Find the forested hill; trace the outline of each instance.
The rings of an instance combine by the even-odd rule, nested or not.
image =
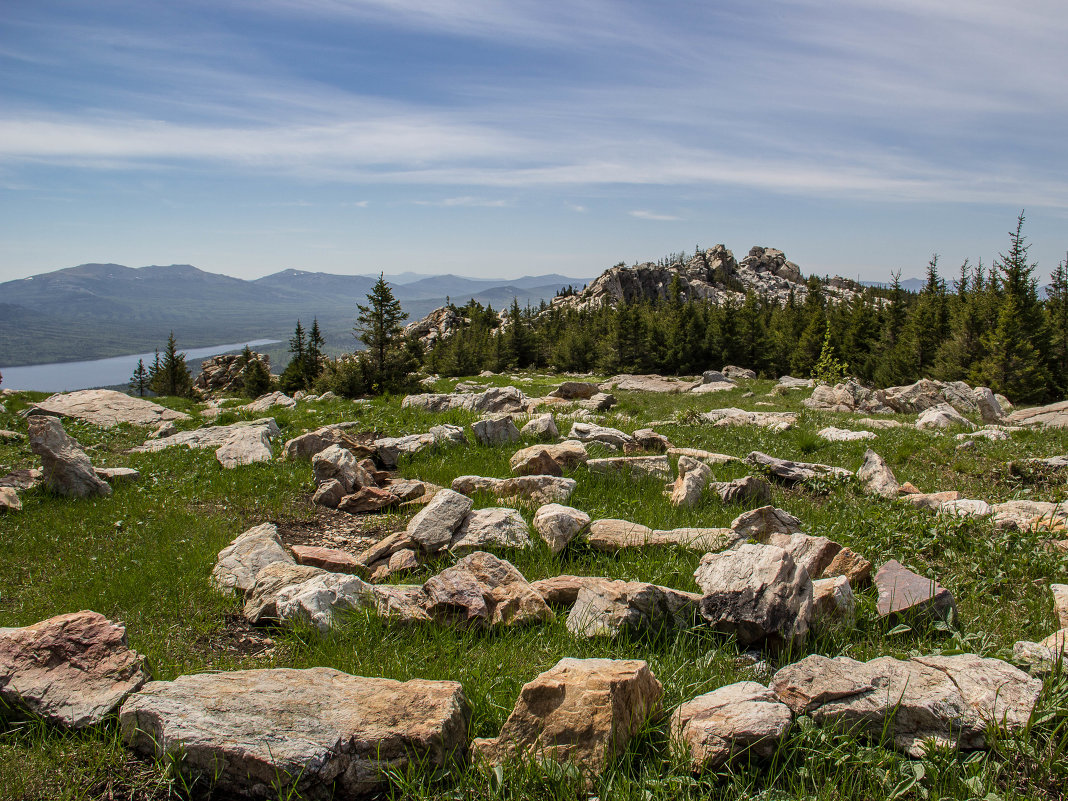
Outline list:
[[[824,367],[885,388],[927,377],[986,385],[1017,401],[1041,401],[1068,394],[1068,265],[1055,267],[1044,299],[1039,298],[1037,268],[1027,260],[1027,246],[1019,226],[1006,253],[989,269],[965,263],[949,280],[940,275],[935,258],[919,293],[907,292],[896,279],[889,287],[867,287],[840,279],[802,281],[799,271],[777,251],[757,247],[741,262],[721,247],[686,257],[608,270],[583,291],[557,298],[546,308],[528,311],[514,308],[500,320],[477,303],[438,311],[435,326],[425,326],[426,369],[451,376],[517,367],[546,367],[569,371],[693,374],[731,364],[752,369],[767,377],[783,375],[808,376]]]
[[[287,339],[298,317],[308,323],[317,317],[330,351],[352,350],[355,344],[351,332],[358,302],[363,302],[375,277],[288,270],[252,281],[207,272],[186,264],[132,268],[114,264],[87,264],[0,284],[0,366],[100,358],[150,350],[163,344],[173,330],[183,348],[261,338]],[[553,297],[560,288],[572,284],[583,286],[584,280],[553,274],[508,280],[408,274],[394,277],[393,289],[412,320],[445,303],[447,297],[473,298],[496,307],[506,306],[516,297],[523,306]]]

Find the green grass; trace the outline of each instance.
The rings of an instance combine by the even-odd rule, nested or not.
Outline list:
[[[458,680],[472,705],[471,736],[495,736],[523,684],[566,655],[645,659],[665,687],[664,709],[724,684],[754,677],[752,662],[735,644],[699,628],[659,638],[588,640],[571,637],[561,616],[542,627],[486,632],[427,625],[397,626],[361,613],[325,637],[301,627],[271,631],[275,648],[260,657],[228,646],[240,602],[213,592],[207,581],[217,552],[246,527],[265,521],[313,522],[311,466],[278,461],[222,471],[210,451],[174,449],[152,454],[126,454],[146,433],[131,426],[107,430],[68,421],[67,427],[100,465],[137,467],[142,482],[117,486],[110,499],[64,500],[39,489],[22,493],[24,511],[0,518],[0,627],[21,625],[87,607],[126,623],[131,646],[145,654],[155,679],[171,679],[184,673],[241,668],[324,665],[360,675]],[[879,563],[894,557],[953,590],[960,614],[954,630],[894,628],[877,618],[873,590],[859,593],[856,628],[823,628],[798,652],[767,657],[776,665],[813,653],[866,658],[958,649],[1006,658],[1017,639],[1039,639],[1057,628],[1047,584],[1068,579],[1068,556],[1047,546],[1042,535],[996,531],[988,522],[940,517],[907,505],[866,497],[854,481],[775,489],[773,503],[800,517],[809,533],[828,536]],[[1068,684],[1052,677],[1030,732],[998,739],[991,751],[969,756],[936,752],[916,761],[848,734],[799,723],[772,759],[695,777],[667,749],[664,721],[654,721],[592,791],[601,798],[850,798],[1062,798],[1068,782]],[[674,444],[743,456],[752,451],[857,469],[868,446],[887,457],[898,478],[928,491],[952,488],[992,502],[1016,498],[1063,500],[1066,476],[1009,468],[1009,461],[1068,452],[1068,433],[1020,432],[1008,442],[985,442],[960,452],[953,437],[903,429],[881,430],[873,443],[826,443],[814,434],[827,425],[857,429],[848,416],[803,410],[804,391],[768,399],[771,382],[749,382],[756,395],[743,399],[744,389],[699,398],[622,393],[602,424],[631,431],[655,420]],[[134,759],[121,747],[113,723],[80,735],[12,718],[0,732],[0,799],[196,798],[170,765]],[[582,466],[569,474],[579,483],[569,503],[597,518],[620,517],[657,528],[726,525],[747,507],[723,505],[713,496],[694,509],[675,509],[666,500],[661,482],[590,473]],[[577,543],[558,556],[544,546],[505,554],[529,580],[569,573],[648,581],[691,591],[700,554],[670,548],[602,554]],[[577,798],[585,794],[579,777],[556,766],[524,764],[497,771],[475,766],[435,778],[417,769],[390,778],[393,797]],[[341,400],[272,410],[285,438],[330,422],[357,420],[360,429],[390,435],[423,431],[442,421],[466,426],[478,416],[459,411],[436,415],[400,408],[400,398],[383,398],[364,405]],[[447,486],[458,474],[509,476],[508,459],[514,448],[436,447],[402,460],[398,473]],[[790,432],[689,424],[690,413],[724,406],[801,411],[799,425]],[[35,458],[24,443],[0,445],[0,471],[35,465]],[[34,395],[7,399],[0,427],[26,430],[17,413]],[[559,377],[531,375],[516,384],[535,397],[559,383]],[[712,468],[718,481],[747,474],[743,464]],[[388,529],[404,526],[405,514],[366,518]],[[450,562],[442,557],[405,582],[421,581]],[[495,385],[512,383],[506,375],[473,381]],[[434,389],[447,392],[457,380],[441,380]],[[498,505],[496,499],[479,496],[475,506]],[[255,417],[239,411],[226,413],[226,420]],[[190,403],[164,401],[188,412]],[[613,453],[595,445],[590,456]]]

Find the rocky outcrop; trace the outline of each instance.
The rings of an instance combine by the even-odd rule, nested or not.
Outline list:
[[[268,355],[252,352],[252,359],[246,360],[242,354],[227,354],[215,356],[201,362],[201,371],[194,381],[194,388],[203,398],[218,395],[243,395],[245,391],[245,378],[248,367],[253,361],[258,361],[263,367],[266,374],[270,375],[270,363]]]
[[[30,415],[42,414],[80,419],[98,426],[110,428],[123,422],[141,426],[158,426],[161,422],[192,419],[187,414],[169,409],[153,402],[112,390],[95,389],[57,394],[37,403],[28,410]]]
[[[182,676],[172,682],[151,682],[124,703],[119,717],[125,744],[146,756],[173,760],[186,776],[215,779],[217,791],[255,797],[270,793],[312,799],[365,796],[384,785],[384,769],[404,770],[411,763],[437,770],[463,760],[471,711],[458,682],[415,680],[401,682],[389,679],[352,676],[330,668],[318,667],[303,670],[287,669],[252,670]]]
[[[911,756],[922,757],[927,740],[949,748],[974,749],[986,746],[986,731],[992,722],[1013,731],[1025,726],[1041,690],[1041,682],[1000,660],[964,654],[952,656],[924,656],[905,661],[883,656],[865,663],[845,657],[829,658],[815,654],[776,672],[770,687],[797,715],[809,715],[818,723],[862,734],[877,740],[887,734],[894,745]]]
[[[705,300],[721,306],[729,302],[741,304],[748,290],[767,297],[774,303],[783,304],[792,296],[800,302],[807,294],[807,287],[799,267],[786,259],[782,251],[755,245],[744,259],[736,260],[732,252],[721,244],[690,257],[667,264],[650,262],[628,267],[621,264],[607,270],[579,294],[552,299],[553,308],[587,309],[604,305],[668,299],[676,285],[682,299]],[[833,302],[850,299],[862,289],[857,283],[836,277],[822,283],[822,291]]]
[[[1068,427],[1068,400],[1044,406],[1020,409],[1011,412],[1004,421],[1013,425],[1036,426],[1063,429]]]
[[[1004,413],[1001,405],[990,389],[983,387],[972,387],[962,382],[946,382],[922,379],[912,384],[881,389],[867,388],[851,380],[833,386],[819,385],[804,403],[806,407],[819,410],[846,412],[917,414],[946,403],[959,414],[980,416],[984,423],[997,423],[1003,419]]]
[[[824,478],[835,479],[843,479],[852,477],[852,473],[842,468],[815,463],[795,462],[776,458],[760,452],[754,451],[749,454],[745,460],[748,464],[762,468],[767,471],[769,475],[785,483],[790,484]]]
[[[723,427],[739,425],[750,425],[767,428],[773,431],[783,431],[791,429],[798,419],[798,414],[791,412],[763,412],[747,411],[732,407],[715,409],[700,415],[702,422],[713,424],[717,427]]]
[[[471,322],[455,309],[446,306],[435,309],[422,319],[406,326],[404,330],[404,337],[416,337],[426,349],[440,340],[446,339]]]
[[[599,385],[601,390],[617,390],[675,394],[689,391],[700,385],[700,381],[668,377],[652,374],[642,375],[620,374],[609,379]]]
[[[473,740],[472,749],[476,758],[491,764],[498,764],[519,757],[530,759],[551,759],[557,762],[574,764],[588,778],[600,775],[612,759],[624,750],[628,743],[661,708],[662,687],[643,660],[628,660],[564,658],[552,668],[524,685],[512,712],[497,738]]]
[[[83,498],[98,495],[109,496],[112,490],[106,481],[98,477],[88,457],[76,441],[65,432],[62,422],[56,417],[34,415],[28,420],[29,443],[33,452],[41,457],[43,470],[43,480],[50,490],[64,496]]]
[[[110,716],[128,695],[142,686],[148,679],[141,655],[128,648],[125,628],[92,611],[81,611],[51,618],[23,628],[0,629],[0,701],[57,725],[79,729],[100,723]]]

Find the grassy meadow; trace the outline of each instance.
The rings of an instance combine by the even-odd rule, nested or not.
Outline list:
[[[802,519],[807,534],[828,536],[879,564],[894,557],[953,591],[960,612],[953,628],[893,626],[876,617],[874,589],[859,592],[856,627],[823,627],[798,653],[756,656],[700,628],[661,638],[589,640],[572,637],[562,615],[546,626],[480,632],[437,626],[392,626],[369,613],[356,615],[326,637],[310,629],[251,630],[240,616],[240,601],[214,592],[208,580],[217,552],[247,527],[271,520],[285,530],[313,531],[334,521],[376,538],[403,527],[412,511],[354,517],[313,507],[311,465],[278,461],[222,470],[210,450],[171,449],[154,454],[127,454],[149,431],[128,426],[107,430],[70,420],[64,423],[98,466],[130,466],[142,471],[140,482],[117,485],[111,498],[77,500],[54,497],[41,488],[20,493],[24,511],[0,517],[0,627],[25,625],[61,613],[91,608],[126,625],[131,646],[146,655],[153,677],[167,680],[186,673],[250,668],[327,666],[365,676],[459,680],[473,709],[471,736],[496,736],[523,684],[565,656],[645,659],[664,686],[664,710],[719,686],[744,679],[766,682],[774,668],[812,653],[866,658],[963,651],[1009,659],[1016,639],[1039,640],[1057,628],[1048,584],[1068,581],[1068,553],[1049,546],[1046,535],[995,530],[989,521],[951,518],[865,495],[855,481],[775,488],[773,503]],[[884,746],[798,722],[773,758],[694,776],[667,748],[666,720],[652,723],[588,793],[602,799],[1058,799],[1068,797],[1068,677],[1051,676],[1028,731],[995,739],[989,751],[966,754],[937,750],[913,761]],[[804,390],[768,398],[773,382],[752,380],[729,392],[695,397],[616,392],[619,403],[599,422],[629,432],[652,423],[677,446],[701,448],[743,457],[751,451],[857,469],[868,446],[886,458],[900,482],[910,481],[922,491],[957,489],[966,497],[996,502],[1019,498],[1060,501],[1068,495],[1066,475],[1021,466],[1024,457],[1068,454],[1068,432],[1022,431],[1003,442],[979,441],[964,450],[950,434],[904,428],[880,430],[874,442],[827,443],[814,433],[827,425],[861,429],[848,415],[803,410]],[[10,714],[0,725],[0,800],[211,798],[210,786],[188,783],[171,764],[136,759],[123,749],[114,723],[74,735]],[[435,777],[416,769],[391,776],[387,796],[398,798],[573,799],[588,796],[580,776],[553,765],[512,765],[501,771],[473,766]],[[596,518],[620,517],[657,528],[724,526],[749,507],[724,505],[714,494],[692,510],[671,507],[658,480],[594,474],[581,467],[566,474],[578,480],[569,504]],[[599,554],[577,541],[557,557],[535,537],[534,549],[502,553],[530,580],[567,573],[653,582],[692,592],[700,554],[664,548]],[[283,440],[328,423],[355,420],[359,431],[391,436],[424,431],[440,422],[468,425],[479,416],[456,411],[440,415],[402,409],[400,396],[363,403],[337,400],[273,409]],[[447,486],[459,474],[505,477],[514,447],[470,446],[434,447],[402,460],[397,474]],[[692,412],[722,407],[803,412],[798,426],[785,432],[694,424]],[[476,380],[488,385],[516,384],[532,397],[543,395],[562,379],[535,374]],[[0,472],[39,464],[24,443],[0,444]],[[8,397],[0,428],[26,430],[17,412],[43,394]],[[400,583],[421,582],[452,560],[444,556]],[[712,468],[717,481],[750,473],[743,464]],[[199,408],[186,400],[164,399],[164,404],[190,412]],[[258,416],[227,411],[218,423]],[[491,496],[476,496],[475,507],[499,505]],[[619,455],[595,444],[590,457]],[[457,380],[441,380],[436,390],[449,392]],[[556,415],[563,435],[571,423]]]

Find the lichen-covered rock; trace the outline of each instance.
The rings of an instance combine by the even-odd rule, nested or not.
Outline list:
[[[189,415],[169,409],[143,398],[134,397],[118,391],[105,389],[90,389],[53,395],[31,407],[31,416],[38,413],[80,419],[98,426],[108,428],[123,423],[145,426],[156,425],[166,421],[189,420]]]
[[[493,446],[514,442],[520,439],[520,431],[515,425],[511,415],[502,417],[491,417],[480,420],[472,424],[471,428],[477,441],[481,444]]]
[[[507,548],[522,549],[529,548],[531,544],[528,527],[521,514],[515,509],[500,507],[471,510],[464,518],[448,546],[453,553],[464,554],[489,548]]]
[[[112,714],[127,696],[142,686],[148,679],[142,656],[128,648],[125,628],[92,610],[60,615],[22,628],[0,629],[0,701],[61,726],[79,729],[100,723]]]
[[[69,436],[58,418],[44,415],[34,415],[29,418],[29,443],[33,452],[41,457],[44,482],[50,490],[64,496],[84,498],[97,495],[108,496],[112,491],[110,486],[96,474],[88,457],[75,440]]]
[[[475,552],[427,580],[423,586],[428,599],[426,608],[429,615],[439,621],[481,626],[519,625],[550,620],[554,615],[542,598],[511,563],[484,552]]]
[[[986,732],[991,721],[1012,731],[1025,726],[1041,690],[1041,682],[1003,661],[968,654],[916,657],[906,661],[884,656],[864,663],[843,656],[832,659],[815,654],[777,671],[770,687],[797,714],[810,715],[817,723],[834,726],[878,739],[886,733],[897,747],[914,757],[922,756],[927,740],[946,747],[972,749],[986,746]]]
[[[406,530],[409,538],[426,552],[435,552],[449,545],[455,533],[471,509],[473,504],[471,499],[457,492],[450,490],[440,490],[426,506],[410,520]]]
[[[886,498],[892,499],[898,496],[900,486],[888,464],[881,456],[868,448],[864,455],[864,462],[855,475],[864,485],[867,492]]]
[[[127,746],[150,757],[172,759],[184,775],[215,781],[216,790],[250,797],[298,795],[309,799],[365,796],[385,785],[385,769],[403,770],[411,763],[436,770],[463,761],[471,713],[458,682],[415,680],[401,682],[389,679],[352,676],[326,667],[304,669],[270,669],[184,675],[172,682],[152,682],[124,703],[120,716],[122,736]]]
[[[586,584],[580,588],[567,620],[567,629],[576,635],[586,637],[614,637],[625,632],[631,635],[656,635],[682,628],[691,628],[698,617],[698,605],[702,596],[642,582],[606,581]]]
[[[561,553],[570,541],[590,524],[590,517],[586,513],[576,509],[556,503],[540,506],[535,513],[533,520],[534,528],[554,553]]]
[[[212,572],[212,579],[216,586],[223,591],[235,591],[243,593],[254,586],[258,572],[268,565],[277,562],[292,564],[294,560],[284,548],[278,535],[277,527],[271,523],[265,523],[249,529],[242,533],[218,554],[217,562]]]

